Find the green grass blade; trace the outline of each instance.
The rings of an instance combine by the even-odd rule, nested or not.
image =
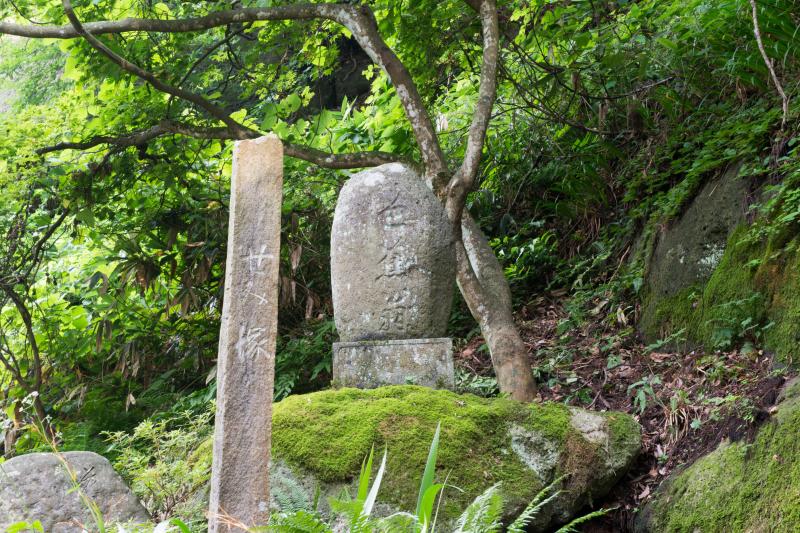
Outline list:
[[[430,525],[432,517],[434,504],[437,496],[443,488],[445,484],[434,484],[429,486],[424,495],[421,504],[420,510],[418,516],[418,520],[425,525]]]
[[[430,448],[419,491],[416,510],[416,515],[420,517],[422,506],[422,502],[425,494],[428,489],[433,483],[436,459],[438,451],[441,423],[439,422],[436,429]]]
[[[362,463],[357,494],[357,499],[363,501],[367,498],[374,454],[374,444],[368,456]]]
[[[373,485],[369,492],[365,501],[361,515],[364,516],[369,516],[375,503],[385,470],[387,457],[387,452],[385,449],[383,456],[383,458]]]

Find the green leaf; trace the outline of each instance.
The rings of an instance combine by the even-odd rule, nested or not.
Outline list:
[[[361,514],[363,516],[369,516],[375,503],[385,470],[387,457],[387,452],[385,449],[383,456],[382,461],[375,479],[375,481],[365,501]]]
[[[188,527],[184,522],[177,518],[174,518],[169,521],[170,524],[175,526],[178,527],[181,532],[182,533],[191,533],[190,529]]]
[[[14,420],[15,418],[15,403],[17,402],[13,402],[5,408],[5,413],[9,420]]]
[[[44,532],[43,527],[40,521],[37,520],[31,523],[27,522],[19,522],[12,524],[6,528],[5,533],[22,533],[32,531],[43,533]]]
[[[357,499],[362,501],[366,500],[368,493],[374,453],[374,444],[369,454],[362,463],[359,479],[359,485],[357,493]]]
[[[432,486],[435,472],[435,466],[438,449],[441,423],[439,421],[433,439],[431,443],[419,491],[415,515],[416,514],[419,518],[421,512],[423,499],[428,488]]]
[[[281,104],[287,114],[295,113],[300,107],[302,103],[301,97],[297,93],[292,93],[283,100]]]

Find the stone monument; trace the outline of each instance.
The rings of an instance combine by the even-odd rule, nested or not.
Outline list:
[[[277,332],[278,284],[283,157],[281,141],[273,135],[236,143],[233,156],[225,286],[217,367],[217,399],[209,513],[209,532],[246,531],[233,525],[233,521],[249,526],[266,525],[269,518],[269,467],[275,345]]]
[[[443,338],[449,318],[455,281],[455,260],[451,227],[441,204],[413,169],[398,163],[391,163],[354,174],[342,188],[335,211],[331,240],[331,267],[334,316],[340,339],[333,347],[333,378],[336,385],[369,388],[387,384],[413,383],[430,387],[449,388],[454,384],[451,338]]]

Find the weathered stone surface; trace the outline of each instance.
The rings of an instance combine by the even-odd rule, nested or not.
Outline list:
[[[500,482],[509,514],[519,513],[542,488],[561,475],[568,474],[562,492],[543,513],[532,531],[547,530],[547,525],[566,521],[590,500],[597,501],[623,476],[640,451],[640,427],[625,413],[593,412],[552,403],[524,404],[505,398],[488,399],[407,385],[383,387],[371,390],[341,389],[288,397],[274,406],[273,431],[273,482],[276,487],[274,503],[279,508],[309,507],[319,487],[323,506],[327,495],[338,495],[343,487],[351,486],[351,494],[363,460],[374,444],[376,452],[387,448],[387,468],[378,498],[378,514],[415,510],[416,497],[430,442],[438,421],[442,426],[436,477],[464,490],[448,490],[438,517],[442,525],[457,518],[473,499],[494,483]]]
[[[373,388],[384,385],[415,384],[435,388],[453,388],[455,380],[452,353],[452,338],[439,338],[437,339],[411,339],[401,340],[346,342],[334,343],[333,356],[336,363],[333,367],[333,381],[338,386],[365,388]]]
[[[723,441],[716,450],[697,460],[690,466],[674,473],[661,485],[653,500],[643,508],[637,519],[635,530],[639,532],[692,532],[715,533],[754,532],[800,532],[800,427],[800,383],[795,379],[785,386],[781,395],[782,399],[772,417],[761,427],[753,440]]]
[[[64,465],[57,455],[50,453],[34,453],[16,457],[0,464],[0,531],[5,531],[10,524],[39,520],[47,533],[73,533],[81,530],[83,525],[90,531],[95,529],[91,513],[74,490],[71,480]],[[62,455],[80,483],[81,491],[99,506],[106,524],[123,523],[141,524],[149,522],[150,518],[143,507],[105,458],[92,452],[66,452]]]
[[[418,175],[411,169],[396,162],[354,174],[343,187],[336,207],[331,238],[331,262],[333,299],[335,322],[342,341],[439,338],[444,335],[449,317],[455,280],[455,260],[450,225],[440,203]]]
[[[234,150],[224,301],[221,324],[217,370],[217,396],[212,476],[209,511],[209,532],[239,530],[229,526],[225,515],[249,526],[266,524],[269,517],[269,472],[271,413],[277,321],[283,157],[281,141],[273,135],[257,139],[238,142]]]
[[[669,332],[661,331],[660,323],[664,320],[659,314],[659,307],[663,301],[693,287],[700,286],[709,280],[724,254],[728,237],[738,224],[745,220],[751,184],[749,180],[739,176],[740,164],[734,164],[720,177],[705,184],[678,220],[667,227],[662,227],[656,238],[652,254],[647,263],[645,285],[647,296],[642,309],[641,330],[649,342],[662,337]]]

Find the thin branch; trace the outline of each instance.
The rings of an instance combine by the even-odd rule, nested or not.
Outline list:
[[[457,232],[461,225],[461,214],[464,208],[466,197],[473,186],[478,172],[483,147],[496,95],[499,48],[499,28],[495,0],[483,0],[481,4],[481,17],[483,32],[483,55],[478,100],[469,130],[463,162],[448,184],[446,207],[449,218]]]
[[[13,286],[2,284],[2,289],[15,306],[24,324],[27,338],[30,346],[33,359],[33,363],[34,382],[33,389],[39,391],[42,385],[42,371],[41,358],[38,345],[34,331],[32,318],[24,302]]]
[[[773,82],[781,98],[783,114],[781,125],[781,129],[783,130],[787,121],[789,112],[789,100],[778,78],[771,60],[767,54],[763,43],[759,27],[756,0],[750,0],[752,11],[752,16],[754,28],[754,32],[758,47],[764,61],[770,73]]]
[[[483,53],[478,100],[468,134],[464,160],[447,185],[445,207],[448,218],[452,225],[457,268],[457,278],[463,294],[485,294],[481,281],[477,275],[464,242],[462,221],[467,194],[473,186],[478,171],[487,129],[490,121],[497,90],[497,72],[499,56],[499,27],[495,0],[482,0],[480,7],[480,15],[483,33]],[[487,316],[479,311],[477,315],[482,322]]]
[[[40,155],[71,149],[74,150],[85,150],[100,145],[109,144],[122,149],[133,146],[139,146],[167,132],[162,124],[150,128],[122,136],[111,136],[107,135],[95,136],[85,141],[73,142],[64,142],[49,146],[37,149],[36,153]],[[228,131],[226,128],[218,128],[221,130]]]
[[[101,145],[110,145],[119,150],[134,146],[139,146],[164,135],[177,134],[200,139],[237,140],[236,134],[227,128],[221,127],[202,128],[190,125],[168,121],[162,121],[157,125],[147,129],[119,136],[104,135],[77,142],[63,142],[36,150],[39,155],[70,149],[75,150],[85,150]],[[365,168],[395,162],[401,162],[413,166],[412,160],[387,152],[373,151],[363,151],[347,153],[333,154],[305,146],[284,142],[284,152],[286,156],[303,160],[324,168],[343,169]],[[258,137],[261,133],[253,132],[248,138]]]
[[[331,154],[317,149],[290,143],[284,143],[284,155],[303,160],[324,168],[341,169],[349,169],[371,167],[389,163],[395,163],[399,162],[409,166],[415,166],[414,162],[409,159],[391,153],[376,151]]]
[[[185,19],[161,19],[127,18],[115,21],[106,21],[88,22],[83,25],[84,29],[94,35],[134,32],[180,33],[202,31],[235,23],[260,21],[307,20],[318,18],[325,18],[333,20],[337,12],[343,9],[353,10],[351,6],[332,4],[311,4],[307,3],[267,8],[245,8],[216,11],[200,17]],[[67,39],[75,38],[82,35],[71,25],[53,26],[34,26],[18,24],[10,22],[0,22],[0,33],[32,38],[44,38]]]
[[[14,364],[13,354],[6,348],[0,346],[0,362],[16,381],[21,386],[28,392],[32,392],[20,371],[18,365]],[[3,351],[7,354],[8,358],[3,355]],[[4,333],[2,337],[5,337]]]
[[[26,280],[33,270],[38,267],[39,261],[43,252],[44,247],[53,235],[64,222],[69,214],[69,209],[65,208],[61,214],[48,228],[34,244],[28,252],[22,258],[21,263],[28,265],[21,277]]]
[[[146,81],[158,90],[186,100],[195,104],[205,110],[213,117],[223,122],[241,139],[247,138],[249,132],[254,131],[237,122],[223,109],[199,95],[163,82],[151,73],[134,64],[117,54],[101,42],[84,27],[74,13],[70,0],[62,0],[65,13],[77,33],[83,37],[90,45],[124,70]]]
[[[223,39],[215,43],[209,47],[207,49],[199,58],[194,61],[177,85],[180,86],[184,84],[198,66],[216,50],[227,43],[233,38],[243,33],[247,28],[243,27],[235,32],[229,34]]]

